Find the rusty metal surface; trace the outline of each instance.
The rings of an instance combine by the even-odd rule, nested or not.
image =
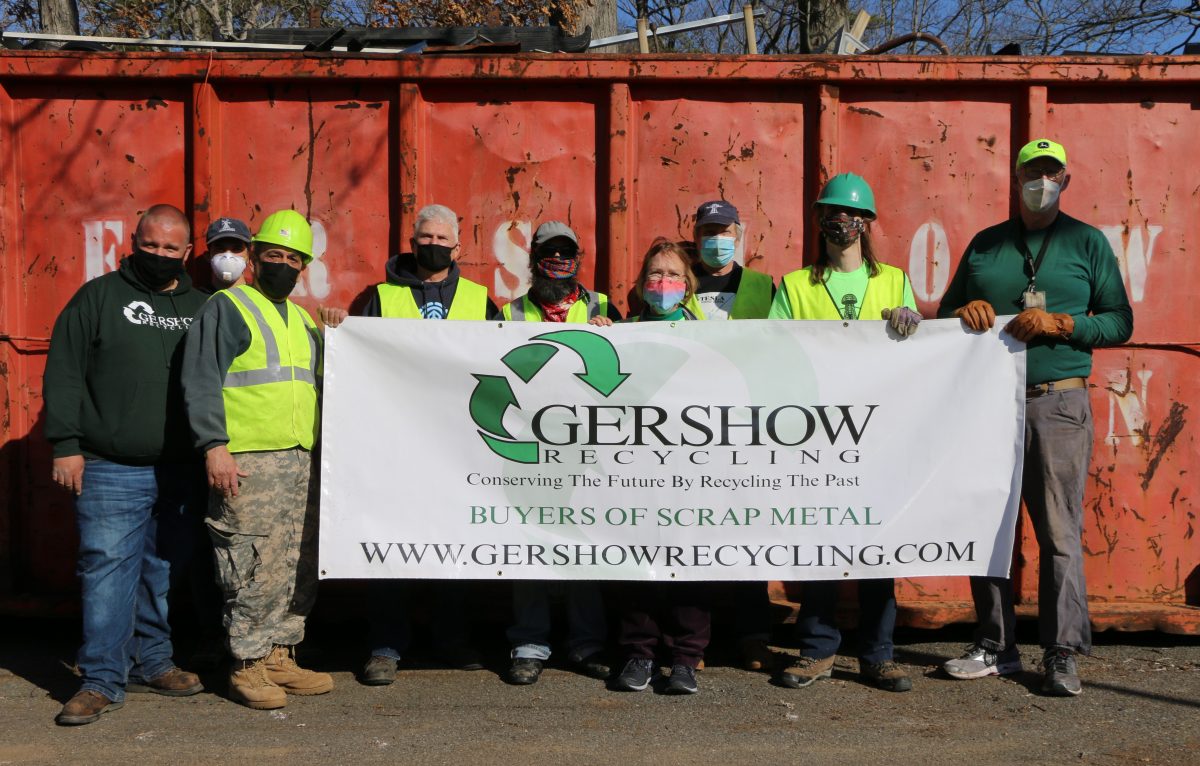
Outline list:
[[[487,286],[499,304],[524,290],[531,233],[540,220],[563,219],[576,228],[587,255],[582,276],[624,307],[640,257],[654,236],[688,237],[696,204],[720,196],[737,204],[749,231],[741,261],[776,278],[805,264],[810,205],[823,179],[839,171],[861,172],[875,187],[880,214],[874,230],[882,259],[909,272],[921,311],[931,316],[971,235],[1012,214],[1011,165],[1017,147],[1032,135],[1053,135],[1068,147],[1072,177],[1063,209],[1101,228],[1115,249],[1136,314],[1136,335],[1126,347],[1096,352],[1091,388],[1097,435],[1086,501],[1087,577],[1097,627],[1200,633],[1200,545],[1195,538],[1198,455],[1194,432],[1200,352],[1200,310],[1189,294],[1200,269],[1188,250],[1200,241],[1200,190],[1189,163],[1200,128],[1200,58],[1064,58],[581,56],[370,57],[303,55],[0,52],[0,553],[0,599],[30,594],[46,603],[72,592],[74,531],[69,499],[49,485],[49,449],[41,435],[41,376],[50,328],[60,308],[84,280],[115,267],[141,210],[160,200],[185,206],[198,232],[221,214],[257,222],[274,208],[295,207],[314,223],[318,256],[296,293],[301,304],[350,306],[383,275],[385,256],[405,246],[417,208],[432,201],[447,204],[461,215],[465,274]],[[902,621],[929,626],[972,618],[964,579],[933,578],[901,581]],[[1037,547],[1024,520],[1013,570],[1023,611],[1036,609]]]

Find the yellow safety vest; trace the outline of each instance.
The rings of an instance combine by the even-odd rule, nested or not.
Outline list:
[[[743,268],[741,278],[728,318],[733,319],[762,319],[767,318],[773,298],[773,281],[769,275]],[[695,295],[694,294],[685,306],[699,319],[707,319]]]
[[[224,380],[223,395],[229,451],[233,453],[282,450],[298,446],[310,451],[315,443],[319,427],[318,378],[320,374],[320,339],[314,322],[307,311],[286,300],[288,319],[286,326],[276,307],[254,287],[242,285],[216,293],[231,301],[243,318],[251,335],[250,347],[233,360]]]
[[[486,320],[488,296],[486,288],[465,278],[460,277],[446,318],[450,320]],[[387,283],[381,283],[376,288],[380,299],[381,315],[387,318],[422,318],[421,312],[413,296],[412,287]]]
[[[608,308],[608,299],[605,294],[596,292],[589,292],[587,301],[577,301],[569,308],[565,322],[570,323],[585,323],[592,318],[599,316],[607,316]],[[539,322],[544,320],[540,307],[525,295],[504,306],[502,312],[505,320],[512,321],[530,321]]]
[[[810,278],[812,266],[787,274],[782,280],[781,289],[786,291],[793,319],[816,320],[838,320],[843,318],[840,305],[836,303],[824,283],[812,284]],[[885,264],[879,264],[880,273],[869,280],[858,315],[864,319],[880,319],[881,311],[903,305],[906,277],[902,270]]]

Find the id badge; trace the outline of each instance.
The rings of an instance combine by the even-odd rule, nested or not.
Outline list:
[[[1046,310],[1046,295],[1045,291],[1026,291],[1023,295],[1023,305],[1025,309],[1037,309]]]

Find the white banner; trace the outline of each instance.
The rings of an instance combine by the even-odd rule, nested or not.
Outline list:
[[[698,580],[795,580],[947,575],[1007,576],[1019,503],[1024,407],[1024,345],[1001,333],[966,333],[958,320],[924,321],[915,336],[901,340],[882,322],[735,321],[624,324],[606,328],[576,325],[351,318],[327,334],[321,474],[320,572],[324,578],[456,578]]]

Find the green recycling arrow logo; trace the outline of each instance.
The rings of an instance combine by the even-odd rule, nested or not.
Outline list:
[[[511,350],[501,360],[523,383],[529,383],[563,347],[574,351],[584,363],[584,371],[574,375],[607,399],[630,375],[620,370],[620,359],[614,346],[606,338],[591,332],[580,330],[561,330],[532,337],[530,342]],[[494,453],[512,462],[534,464],[540,462],[539,442],[517,440],[502,423],[509,407],[521,407],[506,376],[474,374],[477,383],[470,398],[469,411],[482,439]]]

